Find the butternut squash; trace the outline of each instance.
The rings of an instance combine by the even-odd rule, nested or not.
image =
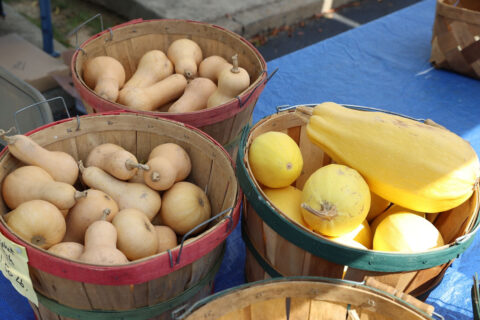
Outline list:
[[[163,105],[180,97],[183,93],[187,85],[187,79],[182,75],[178,74],[174,74],[150,86],[144,88],[128,87],[121,91],[119,97],[118,102],[130,108],[145,111],[153,111]]]
[[[182,181],[190,174],[191,168],[191,161],[188,154],[180,145],[173,143],[165,143],[155,147],[150,153],[148,161],[146,165],[150,168],[144,172],[144,183],[154,190],[162,191],[168,189],[176,182]]]
[[[87,196],[78,200],[76,204],[71,208],[66,218],[66,225],[67,227],[65,237],[62,241],[83,243],[85,232],[89,225],[95,221],[101,220],[105,213],[106,215],[105,220],[111,222],[119,210],[117,203],[107,194],[102,191],[93,189],[87,189]]]
[[[45,200],[55,205],[58,209],[63,210],[73,207],[78,199],[86,196],[86,192],[77,191],[73,186],[66,183],[55,181],[46,171],[39,167],[35,166],[24,166],[16,169],[7,175],[3,182],[2,191],[3,198],[5,202],[10,209],[14,209],[23,203],[30,200]]]
[[[8,150],[15,158],[28,165],[34,165],[40,167],[48,172],[55,181],[64,182],[73,185],[76,181],[78,177],[78,167],[75,159],[68,153],[60,151],[50,151],[40,146],[29,137],[24,135],[19,135],[7,136],[5,131],[0,129],[0,137],[8,143]]]
[[[372,192],[383,198],[403,207],[420,212],[436,212],[445,211],[458,206],[470,197],[479,179],[480,166],[477,155],[469,143],[454,133],[443,128],[422,123],[391,114],[353,110],[330,102],[316,106],[307,126],[307,134],[312,141],[319,146],[336,162],[345,164],[359,171],[366,180]]]
[[[107,100],[115,102],[117,99],[120,88],[122,87],[125,81],[125,71],[121,63],[113,57],[105,56],[99,56],[87,61],[83,73],[83,79],[87,86],[94,90],[99,96]]]
[[[250,78],[248,73],[245,69],[238,66],[238,56],[236,55],[232,57],[233,67],[230,69],[223,69],[220,73],[218,77],[218,86],[214,93],[208,98],[207,107],[208,108],[219,106],[235,98],[250,86]]]
[[[213,55],[206,58],[200,63],[198,72],[200,77],[211,79],[214,83],[218,83],[219,74],[225,69],[230,69],[234,66],[222,57],[217,55]]]
[[[126,182],[115,178],[98,167],[84,167],[80,160],[79,165],[83,182],[91,188],[103,191],[115,200],[120,210],[128,208],[134,208],[139,210],[146,214],[151,221],[158,212],[161,206],[161,198],[158,192],[151,189],[147,186],[143,184]]]
[[[214,82],[207,78],[203,78],[199,77],[192,80],[188,83],[182,96],[169,107],[168,112],[180,113],[191,112],[197,111],[206,108],[208,99],[213,93],[217,88]]]
[[[154,226],[157,237],[158,242],[157,253],[159,253],[172,249],[178,245],[177,237],[174,231],[170,227],[162,225],[156,225]]]
[[[110,143],[106,143],[94,147],[90,152],[85,162],[86,166],[95,166],[100,168],[120,180],[127,180],[133,177],[139,168],[148,169],[145,165],[138,163],[137,158],[131,153],[118,145]]]
[[[129,182],[145,184],[144,177],[143,179],[144,173],[144,171],[142,170],[137,170],[136,174],[131,178],[127,181]]]
[[[157,253],[158,241],[154,226],[151,223],[148,217],[142,212],[136,209],[128,208],[120,211],[111,222],[116,227],[118,236],[117,241],[118,249],[122,251],[129,260],[137,260]]]
[[[100,220],[92,223],[87,229],[85,233],[85,242],[84,251],[78,260],[85,263],[99,265],[118,265],[128,263],[128,259],[121,251],[116,248],[117,236],[117,229],[109,222],[104,220]]]
[[[139,61],[137,68],[135,72],[132,76],[125,84],[122,88],[135,87],[147,87],[167,77],[173,73],[173,64],[161,50],[150,50],[143,55]]]
[[[31,200],[21,204],[15,209],[3,216],[7,224],[12,230],[16,234],[22,239],[32,244],[44,249],[48,249],[53,245],[59,243],[63,239],[66,229],[65,220],[59,209],[49,202],[42,200]]]
[[[197,73],[198,66],[203,58],[202,50],[197,43],[189,39],[184,38],[182,39],[178,39],[172,42],[169,47],[167,51],[167,56],[173,63],[175,67],[175,72],[184,76],[189,79],[196,77]]]
[[[74,242],[61,242],[52,246],[48,249],[49,253],[60,256],[60,257],[72,260],[78,260],[80,256],[83,252],[84,251],[84,247],[82,244]]]
[[[194,184],[186,181],[182,181],[176,183],[168,190],[163,195],[163,203],[160,212],[162,223],[173,229],[178,235],[183,235],[192,230],[207,219],[211,217],[211,207],[207,196],[203,190]],[[193,234],[197,234],[206,228],[206,225],[194,231]]]

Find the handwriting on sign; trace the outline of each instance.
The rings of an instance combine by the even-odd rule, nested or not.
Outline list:
[[[0,233],[0,269],[4,277],[8,279],[17,291],[33,303],[38,306],[38,299],[33,287],[31,279],[29,275],[28,262],[28,257],[25,248],[13,242],[6,238]]]

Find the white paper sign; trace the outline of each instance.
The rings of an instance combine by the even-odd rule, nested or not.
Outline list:
[[[28,263],[28,258],[25,247],[19,245],[7,239],[4,235],[0,233],[0,269],[4,276],[6,278],[10,281],[15,289],[38,307],[38,299],[33,287],[33,285],[29,274]]]

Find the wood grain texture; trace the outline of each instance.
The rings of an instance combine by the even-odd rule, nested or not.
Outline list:
[[[306,250],[307,244],[303,247],[295,245],[286,239],[288,234],[278,234],[261,217],[253,208],[248,199],[244,200],[246,234],[262,258],[283,276],[297,276],[301,275],[330,277],[362,282],[368,276],[406,293],[420,295],[429,291],[433,285],[441,281],[448,264],[443,264],[426,269],[419,265],[417,270],[401,272],[380,272],[372,266],[370,271],[368,265],[361,269],[333,262],[326,257],[319,257]],[[258,198],[252,198],[257,206],[264,207],[266,212],[271,209],[262,201],[266,196],[261,190],[261,186],[255,179],[248,162],[248,150],[253,140],[261,134],[271,131],[288,133],[299,146],[304,160],[304,165],[301,175],[295,182],[296,188],[302,188],[309,176],[318,169],[333,162],[331,158],[318,147],[311,142],[306,133],[306,125],[308,121],[308,113],[301,108],[279,112],[261,120],[252,127],[247,138],[243,156],[245,167],[248,174],[257,190]],[[433,221],[447,243],[452,243],[459,237],[469,232],[477,218],[479,206],[478,192],[476,189],[471,198],[460,206],[446,212],[438,213]],[[257,269],[258,264],[253,262],[253,256],[247,251],[247,264],[246,268],[249,281],[263,280],[266,274]],[[279,224],[293,223],[288,220],[278,220],[271,218],[272,224],[280,231]],[[327,242],[317,243],[321,248],[330,249]],[[303,232],[315,234],[308,230]]]
[[[68,269],[73,264],[77,271],[95,275],[95,279],[101,279],[105,268],[82,264],[69,260],[50,257],[45,250],[29,247],[27,250],[43,251],[44,259],[63,262],[59,268],[54,262],[48,264],[43,261],[42,268],[55,267],[55,275],[48,270],[35,268],[35,261],[30,259],[30,272],[34,288],[41,294],[65,306],[86,310],[131,310],[156,305],[167,300],[173,299],[188,289],[194,287],[209,274],[222,255],[224,239],[228,233],[216,231],[226,227],[226,220],[212,222],[205,232],[186,240],[178,265],[170,266],[168,255],[164,253],[128,263],[129,271],[134,273],[127,283],[116,283],[100,284],[90,279],[84,281],[72,280],[69,276],[77,277],[78,273],[70,275]],[[79,123],[76,119],[59,122],[43,128],[31,134],[32,139],[49,150],[65,151],[78,160],[85,160],[91,148],[106,142],[118,144],[142,160],[146,160],[152,148],[162,143],[171,142],[179,144],[191,155],[192,165],[192,173],[187,179],[207,189],[207,195],[212,205],[212,213],[216,214],[225,209],[237,207],[238,215],[238,186],[230,157],[211,139],[196,129],[190,129],[183,124],[162,119],[157,119],[150,116],[124,113],[125,114],[95,115],[81,117]],[[5,151],[0,155],[0,183],[7,174],[22,164]],[[64,319],[41,306],[35,310],[40,319]],[[204,288],[199,288],[198,298],[211,292],[212,282]],[[162,268],[168,270],[164,276],[152,277],[157,270]],[[127,270],[110,267],[110,270],[124,276]],[[0,213],[3,214],[9,211],[1,199]],[[193,252],[203,252],[192,260]],[[178,247],[174,250],[174,259],[178,256]],[[137,280],[146,275],[147,281]],[[3,227],[5,221],[0,219]]]
[[[368,287],[349,285],[345,283],[332,283],[320,280],[315,281],[309,280],[288,280],[279,279],[269,282],[256,284],[242,289],[234,289],[214,299],[203,305],[186,317],[186,320],[210,320],[217,319],[228,320],[239,319],[243,320],[284,319],[308,319],[312,320],[325,319],[356,319],[352,317],[346,317],[350,313],[354,313],[362,319],[401,319],[405,320],[422,319],[429,319],[426,315],[397,300],[393,299],[382,292],[375,291]]]
[[[247,71],[251,80],[250,86],[238,95],[241,100],[241,106],[236,98],[221,107],[185,114],[173,114],[159,110],[147,113],[165,117],[191,124],[202,129],[223,145],[227,144],[237,137],[244,126],[251,120],[251,116],[258,97],[264,86],[266,62],[254,46],[235,33],[209,24],[178,20],[150,20],[148,21],[134,21],[116,26],[96,37],[92,37],[82,45],[82,49],[75,53],[72,60],[74,84],[80,95],[88,113],[101,112],[113,110],[125,110],[138,111],[122,105],[102,99],[86,86],[82,78],[84,67],[88,60],[101,55],[107,55],[116,59],[123,65],[127,80],[134,73],[141,57],[147,52],[154,49],[160,50],[166,53],[171,43],[177,39],[186,38],[193,40],[200,46],[204,58],[214,55],[218,55],[230,62],[233,55],[237,54],[239,65]],[[237,148],[232,146],[228,151],[231,155],[235,155]]]

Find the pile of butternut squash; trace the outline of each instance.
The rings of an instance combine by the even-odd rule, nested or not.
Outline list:
[[[21,166],[9,173],[2,182],[2,194],[4,202],[11,210],[2,217],[11,230],[23,240],[58,256],[80,262],[98,265],[116,265],[151,256],[178,246],[178,238],[212,217],[210,203],[205,192],[198,186],[186,180],[192,169],[190,157],[185,149],[174,143],[163,143],[152,149],[147,164],[140,163],[134,155],[117,144],[105,143],[92,148],[84,162],[75,160],[72,156],[64,152],[47,150],[25,135],[8,135],[1,129],[0,136],[7,142],[11,154],[22,162]],[[197,228],[194,233],[198,233],[205,228]]]
[[[350,109],[328,101],[313,108],[300,109],[309,115],[306,127],[307,136],[312,143],[319,146],[335,162],[311,172],[301,191],[292,186],[303,170],[303,162],[301,150],[294,140],[284,133],[271,131],[258,135],[249,146],[248,161],[252,173],[271,203],[295,223],[334,241],[358,248],[398,252],[421,252],[444,245],[444,239],[433,223],[438,215],[458,206],[470,198],[480,178],[480,164],[477,155],[469,143],[450,131],[436,124],[422,123],[391,114],[376,112],[368,112]]]
[[[186,38],[174,40],[169,46],[166,54],[160,50],[152,50],[144,53],[139,62],[133,75],[128,79],[121,63],[113,57],[105,56],[98,56],[87,61],[83,73],[83,79],[86,85],[104,99],[121,104],[131,109],[145,111],[154,111],[180,113],[191,112],[219,106],[239,96],[250,84],[250,77],[247,71],[238,65],[238,54],[233,55],[231,64],[221,56],[215,55],[204,58],[202,50],[196,42]]]

